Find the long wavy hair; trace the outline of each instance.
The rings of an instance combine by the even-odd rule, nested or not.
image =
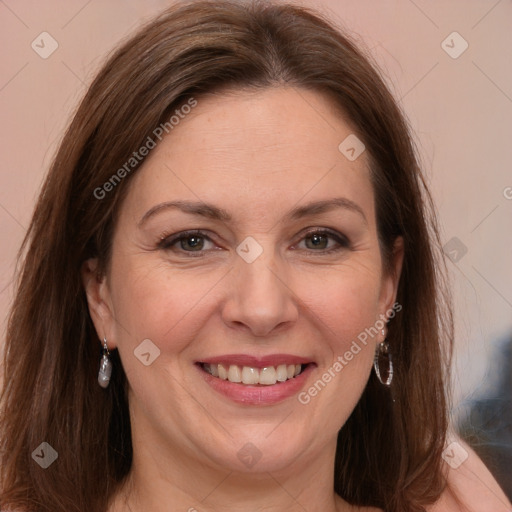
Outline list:
[[[103,512],[131,469],[132,451],[127,395],[127,380],[116,352],[112,353],[116,370],[107,391],[99,387],[97,378],[101,347],[89,313],[80,271],[84,260],[98,257],[102,274],[107,270],[118,210],[128,186],[143,159],[101,198],[98,191],[172,114],[189,100],[226,87],[258,89],[286,86],[324,93],[352,124],[367,150],[374,192],[380,249],[388,271],[395,237],[404,238],[405,253],[397,300],[404,308],[389,324],[388,337],[396,368],[391,389],[382,386],[372,374],[357,406],[338,434],[333,489],[351,504],[376,506],[390,512],[419,511],[438,498],[445,484],[441,461],[447,426],[447,383],[452,347],[453,318],[435,211],[405,118],[369,57],[350,38],[318,12],[291,4],[251,1],[203,0],[176,4],[145,25],[111,55],[90,86],[67,129],[42,188],[26,237],[20,250],[15,299],[9,317],[5,346],[4,379],[0,404],[0,508],[58,512]],[[43,440],[58,452],[58,460],[44,471],[30,457]]]

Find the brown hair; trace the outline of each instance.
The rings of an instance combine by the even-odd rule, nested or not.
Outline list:
[[[389,511],[419,511],[439,497],[444,484],[440,461],[448,422],[445,385],[451,353],[452,315],[439,251],[439,237],[432,200],[423,179],[404,117],[376,70],[355,44],[319,14],[302,7],[274,2],[194,1],[173,6],[144,27],[111,56],[90,87],[65,134],[45,182],[20,253],[20,269],[16,295],[8,323],[5,359],[5,378],[0,409],[1,489],[0,507],[55,511],[103,511],[130,469],[132,452],[125,375],[115,351],[113,380],[106,391],[96,383],[101,347],[91,320],[79,271],[86,258],[98,257],[102,273],[108,269],[110,247],[118,209],[136,167],[99,200],[95,193],[186,99],[226,87],[266,88],[287,85],[326,94],[353,124],[370,157],[379,239],[384,261],[388,263],[396,236],[404,238],[405,255],[397,299],[404,309],[390,322],[388,336],[394,360],[395,372],[391,390],[379,384],[373,373],[359,402],[338,436],[334,489],[351,504],[377,506]],[[45,440],[58,451],[58,460],[44,471],[31,460],[31,452]]]

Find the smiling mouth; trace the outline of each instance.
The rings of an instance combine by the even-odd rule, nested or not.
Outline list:
[[[279,384],[293,379],[301,374],[310,364],[281,364],[277,366],[266,366],[261,368],[246,366],[222,364],[218,364],[198,363],[202,370],[214,377],[223,380],[244,385],[257,386],[257,385],[268,386]]]

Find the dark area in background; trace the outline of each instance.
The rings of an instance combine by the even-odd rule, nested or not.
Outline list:
[[[510,500],[512,500],[512,336],[502,347],[495,356],[492,365],[500,375],[499,387],[495,393],[472,401],[469,413],[459,426],[459,434],[475,451],[481,458],[495,477]]]

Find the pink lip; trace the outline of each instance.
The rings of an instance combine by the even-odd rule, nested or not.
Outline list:
[[[279,382],[274,385],[247,385],[239,383],[235,383],[212,376],[198,365],[196,366],[208,385],[210,385],[214,390],[237,403],[248,405],[271,405],[277,403],[297,394],[305,385],[310,373],[317,366],[314,364],[309,364],[300,375],[284,382]],[[268,362],[266,366],[271,366]],[[209,364],[216,364],[215,362]]]
[[[215,364],[222,364],[244,366],[259,368],[271,366],[277,366],[283,364],[304,364],[313,363],[312,359],[309,359],[289,354],[275,354],[261,357],[242,354],[226,354],[228,355],[217,356],[199,361],[200,363]]]

